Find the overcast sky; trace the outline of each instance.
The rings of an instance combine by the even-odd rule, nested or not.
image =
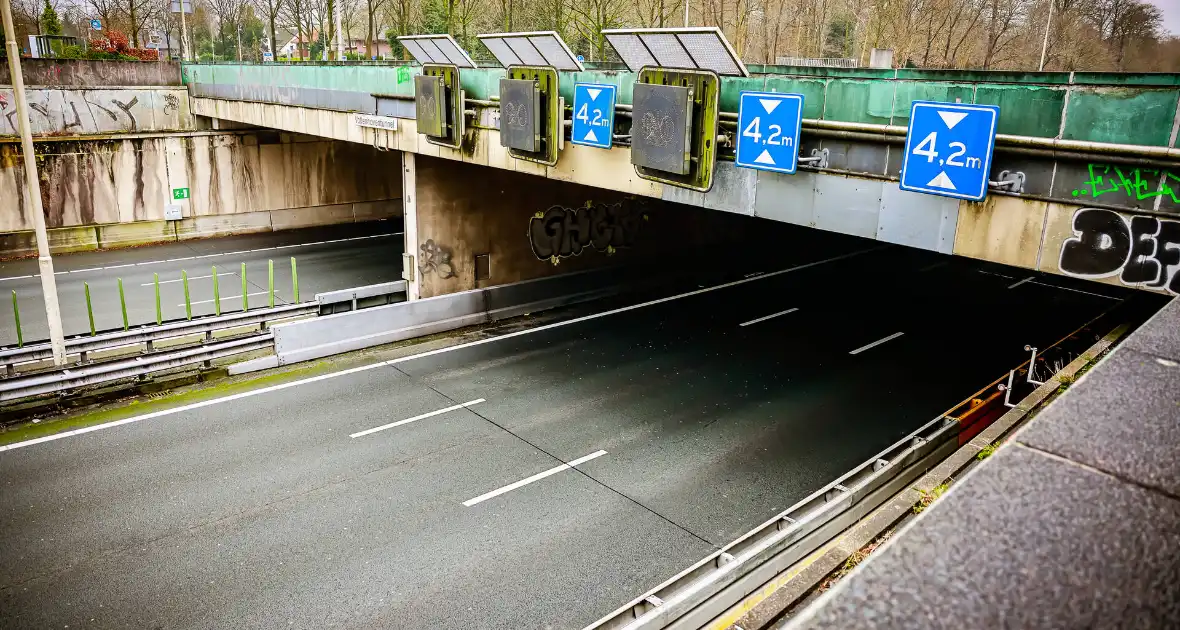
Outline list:
[[[1180,0],[1147,0],[1161,9],[1163,17],[1164,29],[1171,31],[1172,35],[1180,36]]]

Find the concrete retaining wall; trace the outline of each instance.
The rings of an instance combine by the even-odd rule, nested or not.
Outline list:
[[[401,214],[400,154],[355,144],[269,131],[251,132],[212,132],[120,140],[39,142],[37,146],[43,203],[50,228],[85,228],[59,232],[59,246],[71,250],[155,242],[164,239],[256,231],[384,218]],[[24,206],[24,173],[17,143],[0,143],[0,232],[20,232],[33,229]],[[0,256],[26,254],[24,237],[16,233],[0,243]],[[179,203],[185,221],[165,224],[165,205]],[[189,199],[174,200],[174,190],[189,188]]]
[[[80,89],[31,89],[27,91],[31,111],[29,116],[33,134],[39,136],[97,135],[194,130],[194,122],[190,112],[187,92],[182,88],[84,88]],[[7,136],[17,137],[19,133],[13,89],[0,87],[0,137]]]
[[[34,59],[22,59],[21,64],[24,81],[27,86],[54,86],[87,87],[110,86],[182,86],[179,62],[106,61],[98,60]],[[11,85],[11,77],[7,62],[0,65],[0,85]]]

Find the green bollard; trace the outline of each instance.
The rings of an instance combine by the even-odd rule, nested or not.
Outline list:
[[[268,260],[268,282],[269,308],[274,308],[274,267],[273,260]]]
[[[187,272],[188,271],[182,270],[182,280],[185,299],[186,317],[187,320],[192,320],[192,315],[191,300]]]
[[[154,273],[155,305],[156,303],[156,317],[158,325],[162,323],[162,308],[161,303],[159,282],[158,273]]]
[[[96,330],[90,292],[88,283],[84,283],[84,290],[87,310],[90,329],[92,337],[96,335]]]
[[[123,330],[128,330],[129,326],[123,283],[121,278],[117,278],[123,323]]]
[[[241,269],[240,273],[241,277],[242,299],[242,308],[243,312],[248,311],[248,300],[246,264],[241,262]]]
[[[23,347],[23,335],[21,326],[19,309],[16,290],[12,290],[12,302],[18,343],[18,347]]]
[[[293,286],[293,297],[294,303],[299,303],[300,297],[298,279],[296,261],[296,257],[291,257],[290,261],[292,282]]]
[[[212,266],[212,275],[215,311],[215,315],[220,316],[221,314],[219,290],[219,282],[217,272],[217,266]]]

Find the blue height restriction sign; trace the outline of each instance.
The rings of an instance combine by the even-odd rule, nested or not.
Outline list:
[[[574,91],[574,116],[571,137],[571,143],[607,149],[611,148],[614,125],[614,114],[617,87],[613,85],[576,83]]]
[[[900,183],[901,189],[976,201],[984,199],[986,195],[999,111],[997,106],[919,101],[913,101],[911,111]]]
[[[798,146],[804,97],[799,94],[767,93],[762,92],[740,92],[737,145],[735,162],[738,166],[790,174],[796,171],[798,160]]]

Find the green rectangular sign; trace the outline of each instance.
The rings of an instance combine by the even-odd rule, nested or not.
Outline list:
[[[188,199],[190,196],[190,190],[187,186],[183,188],[174,188],[172,191],[174,200]]]

